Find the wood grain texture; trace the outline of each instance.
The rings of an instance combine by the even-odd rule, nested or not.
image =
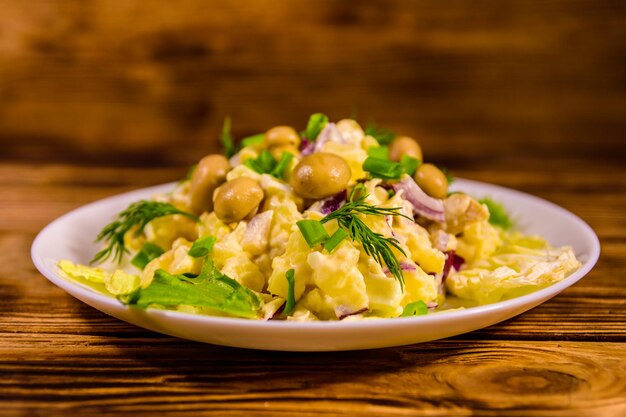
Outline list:
[[[626,414],[626,158],[626,3],[615,1],[403,1],[374,2],[261,0],[152,2],[103,0],[0,0],[0,415],[25,417],[134,415],[317,416],[621,416]],[[598,233],[603,248],[599,263],[585,278],[550,301],[518,317],[478,331],[437,342],[379,350],[317,354],[265,352],[198,344],[153,333],[111,318],[78,301],[46,281],[34,268],[28,252],[37,232],[54,218],[86,203],[118,193],[182,178],[190,164],[217,148],[216,135],[224,115],[231,114],[236,136],[259,132],[281,122],[301,127],[310,113],[321,110],[336,118],[354,115],[420,138],[427,159],[448,165],[457,176],[503,185],[541,196],[581,216]]]
[[[603,254],[596,268],[580,282],[548,302],[520,316],[485,329],[438,342],[382,350],[317,354],[266,352],[226,348],[189,342],[149,332],[109,317],[76,300],[46,281],[35,269],[28,256],[30,244],[38,230],[55,217],[82,204],[123,191],[177,179],[185,173],[185,167],[154,168],[113,168],[55,164],[43,166],[17,163],[0,165],[0,262],[0,395],[3,416],[127,415],[213,415],[218,416],[325,415],[399,416],[406,415],[463,416],[620,416],[626,413],[626,281],[622,280],[626,256],[626,169],[616,164],[564,159],[545,162],[516,161],[524,170],[506,170],[502,163],[467,165],[456,173],[463,177],[486,180],[536,193],[581,215],[599,233]],[[578,165],[586,164],[594,176],[578,176]]]
[[[2,370],[8,369],[20,375],[1,382],[6,407],[28,404],[23,409],[35,416],[56,414],[103,415],[169,415],[183,410],[193,415],[337,415],[343,412],[372,416],[389,415],[470,415],[474,413],[511,416],[562,415],[592,416],[616,415],[626,410],[622,395],[626,389],[623,345],[609,344],[498,342],[445,341],[385,350],[326,354],[292,354],[236,350],[166,339],[137,338],[131,346],[124,341],[109,340],[105,343],[92,336],[78,346],[69,338],[58,338],[54,344],[30,342],[2,364]]]
[[[323,110],[336,119],[356,114],[363,122],[373,119],[388,127],[420,137],[433,157],[444,162],[465,158],[485,158],[485,148],[500,156],[541,154],[620,159],[624,157],[623,133],[626,129],[626,24],[626,3],[617,1],[575,0],[481,1],[364,1],[357,6],[347,0],[264,1],[260,0],[209,1],[198,0],[152,1],[149,6],[140,0],[63,0],[0,1],[0,137],[3,159],[115,162],[192,162],[196,148],[213,149],[223,116],[232,115],[236,136],[261,132],[280,122],[302,127],[310,113]]]

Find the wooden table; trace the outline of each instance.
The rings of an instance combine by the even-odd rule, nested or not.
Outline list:
[[[626,282],[624,276],[626,245],[626,168],[617,162],[577,160],[519,160],[467,166],[457,171],[458,176],[493,182],[531,192],[563,206],[584,218],[597,231],[602,243],[602,257],[594,270],[584,279],[545,304],[511,320],[475,332],[435,342],[378,350],[330,353],[290,353],[247,350],[207,345],[168,337],[138,328],[107,316],[68,295],[44,279],[32,265],[28,250],[37,232],[48,222],[76,206],[119,192],[177,179],[184,173],[185,167],[153,168],[92,167],[78,165],[9,163],[0,166],[0,328],[0,414],[7,416],[129,415],[142,416],[185,414],[190,415],[390,415],[623,416],[626,412]]]

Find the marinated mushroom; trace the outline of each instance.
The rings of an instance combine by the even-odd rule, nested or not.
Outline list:
[[[412,138],[405,136],[398,136],[390,143],[389,148],[389,159],[397,162],[401,161],[402,158],[405,154],[421,161],[423,160],[423,157],[421,148],[417,141]]]
[[[290,183],[296,193],[305,198],[319,200],[336,194],[345,189],[348,185],[351,175],[351,170],[347,162],[339,156],[331,153],[320,152],[304,157],[296,166],[291,175]]]
[[[429,163],[426,163],[419,166],[414,176],[416,182],[421,189],[429,195],[435,198],[443,199],[446,198],[448,189],[448,182],[444,173],[434,165]]]
[[[214,154],[205,157],[200,161],[192,174],[190,188],[190,208],[194,213],[199,214],[203,212],[213,210],[213,194],[216,188],[220,186],[226,179],[226,174],[230,169],[230,165],[228,159],[222,155]]]
[[[214,207],[216,216],[225,223],[230,223],[242,220],[247,217],[252,216],[257,212],[259,205],[264,197],[264,192],[258,182],[250,178],[244,177],[240,177],[227,182],[219,189],[215,198]]]
[[[297,132],[292,127],[286,126],[277,126],[270,129],[265,133],[264,140],[265,145],[269,149],[276,147],[292,146],[297,149],[300,144],[301,140]]]

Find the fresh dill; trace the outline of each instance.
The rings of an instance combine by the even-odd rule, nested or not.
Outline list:
[[[135,228],[135,236],[141,234],[148,223],[157,218],[175,214],[179,214],[188,217],[197,221],[198,217],[190,213],[178,209],[171,204],[162,202],[142,200],[132,204],[123,211],[118,214],[115,220],[103,228],[97,237],[96,242],[102,241],[107,243],[107,246],[95,255],[90,264],[98,263],[102,262],[112,256],[115,261],[120,263],[125,253],[130,253],[125,245],[124,237],[127,232]]]
[[[400,207],[389,208],[377,207],[370,204],[365,201],[367,195],[363,187],[355,187],[351,194],[348,202],[335,211],[324,217],[320,222],[325,223],[331,220],[337,220],[340,227],[344,229],[352,240],[361,243],[366,254],[373,257],[378,264],[382,267],[386,266],[403,288],[404,282],[400,263],[393,251],[394,248],[404,255],[406,255],[404,251],[400,246],[398,240],[392,237],[386,237],[379,233],[375,232],[368,227],[358,215],[391,216],[398,216],[407,217],[399,212]]]

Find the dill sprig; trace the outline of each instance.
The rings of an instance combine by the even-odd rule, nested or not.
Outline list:
[[[132,204],[123,211],[118,214],[115,220],[103,228],[97,237],[96,242],[103,241],[107,243],[107,247],[98,252],[91,261],[90,264],[99,263],[107,259],[112,255],[114,260],[120,263],[125,253],[130,253],[125,245],[124,238],[125,234],[134,227],[136,227],[135,236],[141,234],[148,223],[157,218],[175,214],[180,214],[198,221],[198,217],[190,213],[178,209],[169,203],[142,200]]]
[[[403,289],[404,281],[400,263],[392,249],[395,248],[401,253],[406,256],[397,239],[393,237],[386,237],[379,233],[375,232],[367,226],[358,215],[364,215],[387,216],[387,215],[404,217],[413,220],[399,212],[400,207],[388,208],[374,206],[364,201],[367,196],[363,187],[356,187],[352,192],[348,202],[335,211],[324,217],[320,222],[325,223],[334,219],[338,222],[339,226],[347,231],[350,238],[354,241],[361,243],[366,254],[373,257],[378,264],[382,267],[386,265],[390,272],[399,282]]]

